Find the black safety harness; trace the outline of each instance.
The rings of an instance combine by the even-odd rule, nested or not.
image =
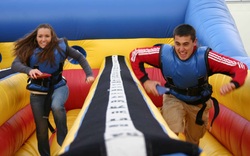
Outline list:
[[[201,125],[205,124],[204,123],[203,119],[202,121],[202,116],[204,111],[207,106],[206,101],[208,101],[210,98],[213,102],[214,110],[214,116],[211,122],[210,128],[211,127],[212,127],[214,121],[218,115],[219,113],[219,105],[217,99],[211,96],[212,93],[212,88],[212,87],[204,77],[198,79],[198,86],[194,87],[187,88],[185,89],[181,89],[175,86],[171,77],[167,77],[167,82],[166,87],[167,87],[174,90],[176,92],[183,95],[190,96],[202,96],[202,98],[196,101],[191,101],[193,102],[187,101],[183,101],[186,103],[190,105],[195,105],[202,104],[202,107],[198,112],[196,116],[196,124]],[[211,93],[205,96],[203,96],[202,91],[204,91],[205,90],[209,90]]]

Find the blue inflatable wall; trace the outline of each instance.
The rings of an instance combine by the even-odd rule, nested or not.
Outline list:
[[[214,50],[218,52],[238,59],[245,63],[250,67],[250,62],[245,51],[238,31],[224,0],[146,0],[70,0],[45,0],[41,1],[25,0],[1,0],[0,5],[0,42],[12,42],[16,40],[32,30],[40,23],[50,23],[55,29],[59,37],[64,36],[71,40],[93,39],[147,38],[167,38],[172,37],[173,29],[179,24],[184,23],[188,23],[194,26],[197,31],[197,36],[200,44],[209,46]]]

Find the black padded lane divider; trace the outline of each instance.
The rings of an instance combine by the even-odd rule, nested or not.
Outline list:
[[[150,107],[145,100],[145,96],[143,96],[131,75],[132,71],[128,68],[126,60],[124,56],[110,56],[105,58],[105,64],[100,76],[93,96],[73,141],[62,155],[65,156],[126,156],[124,155],[133,156],[156,156],[172,154],[172,156],[181,154],[193,156],[199,155],[200,149],[195,145],[185,142],[179,140],[171,139],[163,127],[159,123],[150,109]]]

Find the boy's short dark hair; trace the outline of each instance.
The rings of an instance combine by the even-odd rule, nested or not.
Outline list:
[[[191,25],[187,24],[183,24],[179,25],[174,29],[173,36],[175,39],[175,36],[191,36],[191,39],[194,41],[196,38],[196,32],[195,30]]]

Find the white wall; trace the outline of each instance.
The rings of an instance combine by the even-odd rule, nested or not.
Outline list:
[[[250,1],[248,2],[226,2],[231,14],[232,14],[233,17],[237,27],[240,34],[240,36],[246,51],[249,57],[250,55]]]

